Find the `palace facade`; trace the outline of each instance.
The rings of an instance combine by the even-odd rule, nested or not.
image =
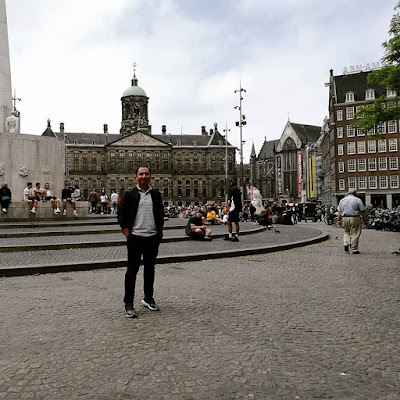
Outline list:
[[[199,134],[168,134],[166,125],[162,125],[160,134],[153,134],[148,115],[149,98],[144,90],[138,86],[138,80],[134,72],[130,87],[125,90],[121,98],[122,117],[120,133],[116,134],[109,133],[107,124],[103,126],[103,133],[86,133],[68,132],[62,122],[58,133],[53,133],[50,122],[43,136],[55,136],[64,141],[66,149],[66,179],[79,186],[85,200],[92,189],[99,191],[104,188],[108,194],[114,189],[121,194],[135,185],[134,177],[137,166],[148,166],[152,173],[152,186],[162,193],[165,204],[194,205],[224,201],[229,183],[237,180],[236,163],[236,147],[232,146],[218,130],[217,123],[208,132],[203,125]]]

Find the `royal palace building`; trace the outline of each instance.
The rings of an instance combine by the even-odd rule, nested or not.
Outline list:
[[[331,186],[329,191],[332,198],[331,203],[335,205],[347,194],[348,190],[353,188],[358,190],[362,199],[366,205],[382,206],[392,208],[400,205],[399,172],[400,140],[399,125],[400,121],[396,120],[382,122],[376,128],[366,133],[362,128],[355,127],[355,113],[362,110],[366,106],[373,103],[376,98],[385,96],[385,107],[392,107],[400,102],[397,94],[379,85],[372,85],[368,83],[368,72],[361,72],[334,76],[331,69],[329,87],[329,154],[330,164],[328,181]]]
[[[65,142],[66,150],[66,179],[79,186],[85,199],[93,188],[99,191],[104,188],[108,194],[114,189],[121,194],[135,185],[134,177],[137,166],[148,166],[152,173],[152,186],[162,193],[165,204],[193,205],[211,202],[219,203],[224,200],[230,182],[237,179],[236,164],[236,148],[228,143],[223,135],[219,133],[217,123],[208,132],[203,125],[199,134],[180,134],[176,135],[167,133],[167,127],[163,124],[160,134],[152,133],[148,114],[149,98],[144,90],[139,86],[135,72],[130,87],[126,89],[121,98],[122,113],[121,128],[118,134],[108,133],[108,125],[104,125],[102,133],[84,133],[68,132],[62,122],[60,126],[60,131],[54,134],[49,123],[43,135],[48,136],[54,135]]]

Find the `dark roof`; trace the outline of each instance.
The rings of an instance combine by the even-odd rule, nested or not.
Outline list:
[[[317,126],[298,124],[290,122],[291,125],[303,144],[312,143],[316,142],[318,139],[321,133],[321,127]]]
[[[166,135],[151,135],[154,137],[168,144],[175,146],[205,146],[212,145],[218,146],[221,141],[225,146],[225,139],[219,132],[215,132],[212,136],[208,135],[193,135],[189,134],[175,135],[170,134]],[[230,147],[231,145],[228,140],[228,146]],[[196,145],[193,144],[196,143]]]
[[[209,142],[211,137],[207,135],[191,135],[187,134],[177,135],[167,134],[169,135],[151,135],[154,137],[164,142],[165,143],[170,144],[174,146],[192,146],[195,141],[197,146],[206,146]]]
[[[275,140],[269,141],[265,141],[259,153],[258,158],[261,159],[266,159],[270,158],[274,156],[274,150],[276,146],[276,145],[279,141],[279,139]]]
[[[252,146],[250,157],[256,157],[255,146],[254,147],[254,143],[253,141]]]
[[[42,136],[51,137],[57,137],[57,135],[52,131],[51,126],[51,122],[49,118],[47,122],[47,127],[45,131],[42,134]]]
[[[109,134],[107,135],[103,133],[102,134],[96,133],[88,133],[80,132],[82,133],[72,132],[66,132],[64,133],[58,133],[58,137],[64,140],[64,136],[66,144],[81,144],[90,145],[94,143],[96,145],[104,145],[108,143],[122,138],[121,134]]]
[[[344,103],[346,99],[346,93],[350,92],[354,92],[355,101],[361,101],[365,100],[365,91],[370,88],[375,89],[375,96],[376,98],[383,95],[386,95],[386,88],[380,85],[368,83],[368,76],[369,72],[359,72],[361,73],[350,74],[346,75],[334,76],[334,80],[336,91],[336,103]]]
[[[225,146],[224,137],[217,132],[212,135],[214,136],[206,135],[192,135],[188,134],[178,135],[152,135],[150,136],[172,146],[191,146],[195,147],[198,146],[219,145],[218,141],[222,141]],[[124,137],[120,134],[88,133],[80,132],[82,133],[74,132],[57,133],[57,135],[60,139],[64,140],[64,136],[66,144],[99,145],[105,145],[118,140]],[[231,146],[228,141],[228,146],[231,147]]]

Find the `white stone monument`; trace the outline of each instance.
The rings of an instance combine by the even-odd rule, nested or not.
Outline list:
[[[6,9],[5,0],[0,0],[0,132],[4,132],[6,118],[11,115],[12,107],[12,95],[11,80],[10,63],[9,50],[8,31]]]

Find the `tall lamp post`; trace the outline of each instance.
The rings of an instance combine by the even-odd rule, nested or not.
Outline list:
[[[225,132],[225,189],[224,187],[225,193],[225,204],[227,204],[228,200],[228,153],[227,149],[228,143],[228,131],[229,133],[230,129],[228,129],[228,126],[226,122],[226,128],[222,131]]]
[[[242,200],[242,205],[243,203],[244,198],[243,173],[243,143],[244,143],[242,139],[242,127],[246,125],[245,115],[243,115],[242,110],[242,102],[243,98],[242,96],[242,92],[246,92],[246,90],[241,87],[241,80],[240,82],[240,86],[239,90],[235,90],[234,92],[239,94],[239,100],[240,98],[239,106],[235,106],[234,108],[239,110],[240,116],[240,117],[239,121],[236,121],[236,126],[238,126],[240,130],[240,184]]]

